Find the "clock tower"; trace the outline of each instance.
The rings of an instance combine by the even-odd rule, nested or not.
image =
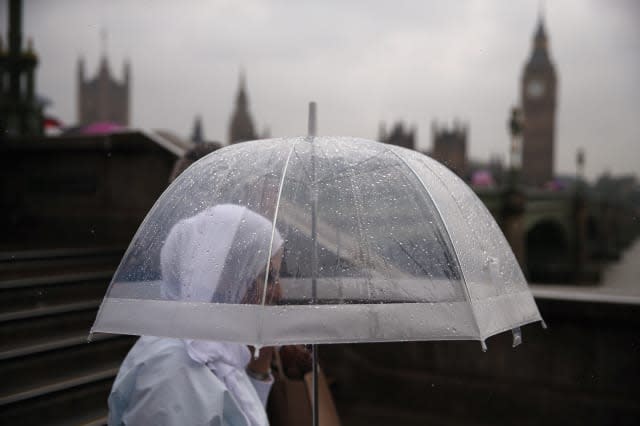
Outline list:
[[[522,179],[524,184],[539,186],[553,179],[555,114],[556,107],[557,79],[554,67],[549,55],[548,39],[545,29],[543,18],[540,16],[533,40],[533,47],[530,58],[525,66],[521,82],[521,99],[524,116],[524,125],[522,155]]]

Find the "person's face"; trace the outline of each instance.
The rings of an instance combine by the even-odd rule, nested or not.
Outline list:
[[[282,248],[271,258],[266,289],[265,305],[273,305],[278,303],[282,296],[282,290],[279,279],[283,253]],[[264,287],[264,275],[262,272],[256,279],[253,286],[249,290],[243,302],[243,303],[256,304],[262,304],[262,294]]]

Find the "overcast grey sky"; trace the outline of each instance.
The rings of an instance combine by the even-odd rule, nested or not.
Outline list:
[[[161,0],[65,1],[26,0],[23,32],[33,38],[41,61],[37,76],[38,92],[54,102],[48,112],[71,124],[76,120],[75,90],[76,62],[81,55],[85,57],[88,75],[94,75],[101,52],[100,28],[108,30],[107,51],[113,73],[120,79],[124,59],[131,60],[133,84],[132,125],[143,129],[165,128],[187,137],[196,114],[202,114],[206,138],[227,142],[227,129],[241,66],[246,70],[251,111],[260,132],[268,125],[273,136],[298,135],[306,131],[306,105],[310,99],[319,103],[319,134],[348,135],[376,139],[379,121],[391,122],[400,119],[417,126],[419,149],[431,147],[430,122],[450,122],[456,117],[470,124],[469,146],[471,158],[486,159],[493,153],[506,156],[508,141],[506,121],[509,108],[518,101],[520,75],[530,50],[539,7],[538,0],[508,1],[295,1],[229,0],[165,1]],[[640,174],[640,1],[555,0],[544,4],[552,57],[559,75],[559,99],[556,136],[556,171],[573,173],[576,148],[585,147],[587,155],[586,173],[590,179],[605,171]],[[3,38],[7,30],[7,0],[0,11]]]

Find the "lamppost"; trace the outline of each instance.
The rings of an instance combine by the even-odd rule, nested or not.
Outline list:
[[[585,153],[583,148],[578,148],[576,155],[576,186],[578,193],[582,188],[584,180]]]
[[[522,147],[521,138],[524,125],[520,108],[513,107],[507,125],[511,140],[509,158],[509,168],[507,184],[502,193],[502,205],[500,217],[500,225],[521,267],[525,273],[527,272],[525,239],[524,232],[525,228],[524,223],[524,215],[526,207],[526,198],[522,189],[518,184],[518,175],[522,165]]]
[[[588,242],[587,235],[588,210],[586,196],[587,198],[586,189],[583,184],[584,178],[585,153],[583,149],[579,148],[576,153],[576,177],[574,199],[574,203],[573,222],[575,238],[574,257],[574,282],[580,282],[586,278],[585,273],[585,268],[587,257],[587,246]]]
[[[508,121],[508,130],[510,134],[509,178],[509,184],[515,187],[518,183],[518,175],[522,167],[522,136],[524,125],[524,121],[521,109],[517,107],[513,107]]]

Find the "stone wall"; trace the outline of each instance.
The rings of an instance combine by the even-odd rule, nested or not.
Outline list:
[[[152,205],[165,188],[176,157],[141,134],[133,132],[107,136],[14,140],[0,145],[0,229],[2,248],[16,249],[34,247],[72,247],[110,245],[126,245]]]
[[[640,380],[640,306],[538,299],[538,305],[550,328],[543,330],[538,323],[523,327],[524,343],[515,349],[511,347],[511,334],[507,333],[488,339],[488,352],[482,353],[479,342],[419,342],[320,346],[323,369],[334,379],[334,394],[344,425],[422,425],[427,424],[450,425],[635,425],[640,417],[640,390],[637,384]]]

